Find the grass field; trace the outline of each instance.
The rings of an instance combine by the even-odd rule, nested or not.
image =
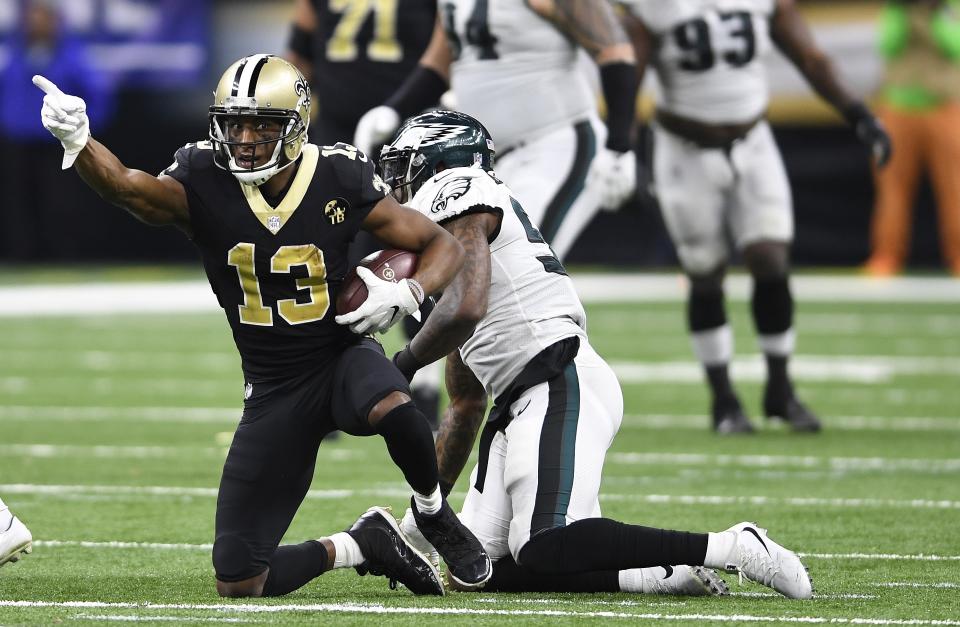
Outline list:
[[[280,600],[224,601],[215,595],[210,557],[216,487],[243,393],[239,364],[223,315],[212,313],[0,317],[0,495],[30,527],[36,540],[33,555],[0,569],[0,624],[257,622],[367,624],[578,624],[584,622],[710,624],[827,623],[886,625],[960,625],[960,310],[955,293],[960,283],[944,284],[954,295],[942,302],[886,302],[873,297],[816,300],[799,295],[799,355],[793,364],[802,397],[825,416],[826,432],[807,437],[764,426],[755,437],[717,438],[707,431],[707,396],[683,330],[681,302],[589,303],[589,328],[593,344],[614,365],[623,384],[627,417],[607,459],[602,500],[606,515],[629,522],[706,531],[723,529],[742,520],[755,520],[777,540],[803,554],[819,593],[813,601],[792,602],[726,574],[733,594],[726,598],[695,599],[630,595],[521,595],[451,594],[443,598],[420,598],[388,589],[386,580],[337,570]],[[345,528],[371,504],[389,505],[402,512],[408,492],[379,439],[342,438],[321,448],[314,486],[286,538],[297,542]],[[740,358],[733,366],[741,394],[757,424],[763,371],[752,335],[747,302],[731,302]],[[462,502],[462,481],[451,500]]]

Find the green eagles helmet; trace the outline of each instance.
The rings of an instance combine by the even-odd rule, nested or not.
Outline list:
[[[413,117],[401,126],[392,142],[381,150],[380,164],[385,182],[392,187],[394,197],[401,203],[409,202],[423,184],[441,170],[458,167],[478,167],[488,171],[493,169],[495,151],[493,141],[487,129],[477,120],[466,114],[444,110],[436,110]]]
[[[307,141],[307,131],[310,119],[311,97],[309,85],[297,68],[282,58],[266,54],[246,56],[232,64],[223,74],[214,93],[215,102],[209,109],[209,136],[215,151],[215,164],[229,171],[242,183],[249,185],[260,185],[278,172],[296,161]],[[266,145],[268,150],[272,143],[275,146],[264,164],[245,163],[241,155],[259,145]],[[242,141],[232,131],[244,119],[252,120],[256,127],[255,142]]]

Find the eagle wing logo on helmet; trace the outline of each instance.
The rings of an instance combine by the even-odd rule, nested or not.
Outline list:
[[[464,196],[470,188],[472,181],[468,178],[457,178],[447,183],[440,189],[431,206],[431,213],[441,213],[446,209],[449,202]]]

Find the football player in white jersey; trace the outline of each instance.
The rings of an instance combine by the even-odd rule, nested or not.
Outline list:
[[[0,566],[10,562],[15,562],[19,560],[22,554],[29,554],[32,550],[32,535],[26,526],[11,512],[6,504],[0,498]]]
[[[513,186],[513,192],[561,259],[601,206],[615,209],[633,193],[636,184],[635,155],[630,149],[638,85],[632,46],[610,3],[596,0],[446,0],[440,3],[433,38],[414,72],[388,102],[367,112],[358,123],[354,143],[364,151],[383,143],[394,133],[400,121],[429,107],[450,86],[456,108],[485,122],[501,146],[498,173]],[[599,67],[600,82],[607,109],[606,127],[598,118],[594,93],[577,61],[582,47]]]
[[[711,534],[654,529],[601,518],[598,495],[605,454],[621,424],[623,397],[615,374],[588,342],[584,309],[564,268],[509,188],[493,174],[494,144],[484,125],[462,113],[438,111],[411,118],[381,154],[381,168],[396,197],[452,232],[466,250],[465,265],[446,289],[418,335],[394,357],[394,363],[409,379],[418,368],[447,355],[446,379],[451,401],[437,440],[438,459],[447,492],[461,473],[484,416],[488,394],[495,402],[480,440],[480,460],[471,475],[471,485],[460,516],[496,563],[486,591],[618,591],[722,594],[726,587],[710,568],[733,569],[792,598],[810,598],[813,586],[797,555],[767,539],[764,530],[743,522],[723,532]],[[426,550],[416,532],[416,512],[409,512],[401,528]]]
[[[720,433],[742,433],[754,431],[727,375],[734,342],[724,306],[723,280],[730,253],[727,232],[753,277],[752,314],[768,373],[762,407],[767,417],[785,420],[795,431],[819,431],[821,422],[796,396],[786,365],[794,349],[793,301],[789,284],[789,249],[793,236],[792,196],[784,167],[765,117],[769,94],[763,58],[776,47],[788,57],[819,95],[841,112],[882,167],[890,155],[890,139],[872,113],[840,83],[828,57],[820,50],[792,0],[619,0],[630,10],[625,19],[635,45],[641,74],[648,63],[654,67],[662,87],[654,122],[654,177],[664,219],[689,282],[688,325],[695,353],[704,367],[712,393],[713,428]]]

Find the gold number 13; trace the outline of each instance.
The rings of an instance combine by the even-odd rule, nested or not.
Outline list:
[[[312,244],[282,246],[271,259],[271,273],[289,274],[293,266],[305,266],[309,276],[295,280],[297,290],[309,290],[310,302],[300,303],[293,299],[278,300],[276,305],[279,315],[290,324],[303,324],[321,320],[329,309],[329,297],[326,280],[326,270],[322,251]],[[238,306],[241,323],[262,326],[271,326],[273,322],[273,311],[264,305],[254,262],[255,245],[251,243],[239,243],[228,252],[228,264],[236,268],[244,296],[244,304]]]

